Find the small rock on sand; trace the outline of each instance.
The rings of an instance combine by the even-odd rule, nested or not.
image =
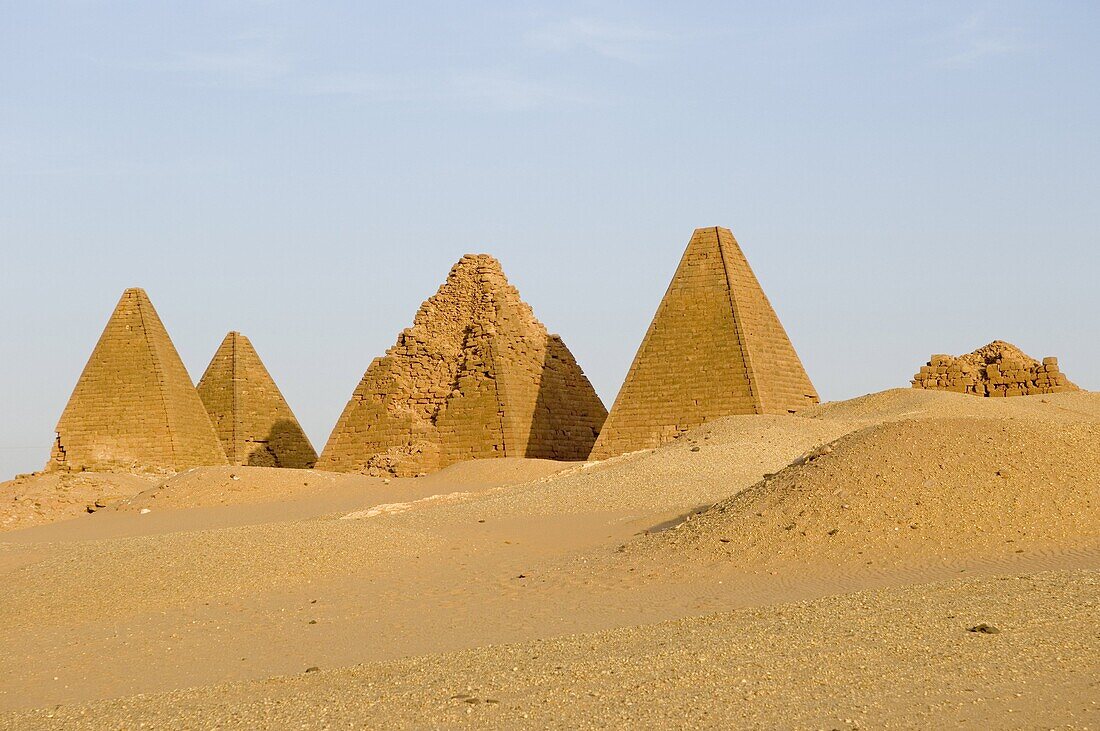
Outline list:
[[[985,623],[981,623],[968,628],[968,632],[982,634],[996,634],[1000,633],[1000,630],[994,626]]]

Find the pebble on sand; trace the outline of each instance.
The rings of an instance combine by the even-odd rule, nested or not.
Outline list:
[[[979,624],[968,628],[967,632],[982,634],[996,634],[1000,633],[1000,630],[994,626],[984,623]]]

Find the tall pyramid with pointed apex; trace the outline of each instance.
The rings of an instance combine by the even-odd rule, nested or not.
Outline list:
[[[198,391],[231,464],[308,469],[316,462],[317,455],[294,415],[248,338],[237,332],[229,332],[223,340],[198,385]]]
[[[507,280],[497,260],[487,255],[466,255],[452,269],[445,283],[419,309],[412,327],[403,331],[394,346],[370,365],[341,416],[318,462],[318,469],[414,476],[468,459],[512,456],[572,460],[586,459],[607,411],[560,337],[549,334]]]
[[[720,417],[739,414],[783,414],[803,409],[818,402],[818,397],[786,333],[730,230],[715,227],[696,229],[640,347],[591,455],[594,460],[660,445],[689,428]]]
[[[125,470],[181,470],[200,465],[226,465],[226,457],[196,390],[155,309],[143,289],[125,290],[81,375],[56,428],[57,435],[48,469],[112,471]]]

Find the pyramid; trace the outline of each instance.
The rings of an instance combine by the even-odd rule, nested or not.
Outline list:
[[[1041,363],[1008,342],[996,340],[964,356],[955,357],[943,354],[932,355],[926,365],[922,366],[911,382],[912,387],[933,390],[942,390],[985,397],[1003,397],[1053,393],[1080,390],[1060,372],[1057,357],[1045,357]]]
[[[339,420],[319,460],[318,469],[407,476],[428,472],[462,460],[498,457],[525,457],[570,460],[585,459],[606,416],[606,409],[560,337],[549,334],[507,280],[497,260],[487,255],[466,255],[452,269],[444,285],[420,307],[412,327],[403,331],[392,348],[371,363]]]
[[[730,230],[714,227],[695,230],[669,287],[644,338],[591,455],[594,460],[656,446],[699,424],[721,417],[739,414],[789,414],[819,402],[817,395],[785,331]]]
[[[230,332],[225,337],[196,388],[231,464],[308,469],[316,462],[317,455],[294,415],[248,338],[237,332]]]
[[[151,470],[177,471],[196,466],[226,464],[226,457],[191,380],[149,298],[143,290],[134,288],[125,290],[93,352],[56,427],[57,437],[47,469],[108,471]]]

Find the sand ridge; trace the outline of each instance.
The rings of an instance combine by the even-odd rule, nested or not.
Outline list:
[[[309,470],[243,466],[194,468],[172,475],[155,475],[116,473],[35,473],[0,484],[0,496],[11,495],[6,515],[0,515],[0,532],[48,525],[96,513],[96,519],[102,525],[108,516],[144,510],[157,513],[149,522],[162,522],[158,514],[165,510],[186,510],[232,506],[257,506],[259,520],[252,520],[241,510],[238,523],[258,522],[279,517],[278,510],[282,505],[284,519],[312,517],[352,508],[379,495],[396,500],[462,490],[478,491],[526,482],[568,469],[570,464],[546,460],[505,458],[459,463],[422,478],[387,478]],[[48,530],[47,535],[98,535],[94,528],[82,522],[81,528]],[[183,517],[179,528],[195,527],[195,523]]]
[[[800,416],[813,419],[837,419],[860,420],[868,424],[910,419],[959,417],[1005,419],[1031,418],[1046,421],[1100,421],[1100,393],[1087,391],[998,399],[980,399],[962,394],[906,388],[897,388],[874,393],[843,401],[824,403],[801,412]]]
[[[1100,540],[1100,423],[1061,424],[1019,420],[963,419],[930,419],[887,423],[860,430],[822,448],[806,458],[648,542],[670,550],[689,549],[709,553],[746,565],[782,560],[803,561],[810,557],[839,561],[876,560],[895,555],[932,557],[972,549],[1021,551],[1042,545]]]

